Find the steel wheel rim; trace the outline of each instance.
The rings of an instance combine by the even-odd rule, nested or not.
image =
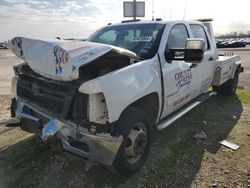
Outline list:
[[[142,156],[142,155],[145,151],[146,146],[147,142],[147,131],[145,126],[143,123],[139,122],[140,123],[136,123],[131,129],[128,135],[127,141],[125,145],[125,157],[127,161],[127,162],[132,164],[137,162]]]

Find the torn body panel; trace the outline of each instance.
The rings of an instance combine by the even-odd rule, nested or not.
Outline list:
[[[25,64],[19,65],[14,67],[16,78],[17,76],[17,96],[31,101],[36,105],[41,105],[45,110],[61,117],[69,119],[77,124],[81,124],[81,122],[92,122],[98,124],[104,124],[109,121],[108,111],[104,95],[100,92],[85,92],[86,94],[77,91],[80,85],[89,81],[89,80],[93,81],[90,87],[95,87],[94,83],[96,79],[110,73],[139,62],[139,58],[135,56],[132,52],[115,47],[89,42],[82,44],[76,43],[74,44],[76,49],[72,48],[72,43],[62,42],[59,44],[67,50],[68,56],[65,56],[64,51],[55,50],[62,55],[61,60],[66,64],[74,59],[74,55],[81,58],[81,63],[78,62],[77,77],[69,74],[63,73],[58,77],[57,73],[53,77],[53,73],[46,69],[52,68],[52,66],[46,64],[48,59],[51,58],[48,54],[46,59],[35,59],[35,53],[30,51],[32,47],[25,51],[26,48],[22,47],[22,53],[18,53],[19,45],[12,48],[15,53],[23,58],[27,61]],[[27,40],[22,38],[22,46],[30,44],[38,45],[38,47],[48,49],[48,45],[52,45],[52,42],[36,42]],[[85,49],[89,49],[88,53],[92,54],[93,57],[83,58],[82,54]],[[95,55],[91,53],[96,50],[98,51]],[[69,80],[74,78],[76,80]],[[37,72],[36,69],[40,69]]]
[[[31,69],[37,73],[47,78],[56,80],[69,81],[75,80],[79,78],[79,68],[84,65],[86,65],[102,56],[111,51],[118,54],[124,55],[131,58],[138,59],[135,53],[121,48],[109,45],[90,42],[85,41],[83,42],[76,41],[52,40],[39,40],[20,37],[16,37],[11,41],[10,45],[13,52],[19,57],[25,60],[28,64]]]
[[[104,95],[108,111],[108,117],[110,123],[114,122],[119,119],[119,117],[124,110],[131,104],[137,100],[151,93],[156,93],[161,96],[161,90],[160,70],[157,57],[149,60],[145,60],[137,63],[109,73],[86,82],[82,84],[79,88],[79,92],[87,94],[103,93]],[[159,96],[159,104],[161,104],[161,98]]]
[[[108,123],[108,112],[105,100],[103,93],[98,93],[94,94],[90,94],[89,96],[88,107],[88,118],[90,122],[93,122],[99,124],[106,124],[107,121]]]
[[[45,74],[40,75],[41,70],[46,72],[45,67],[47,66],[37,64],[42,67],[38,73],[31,70],[33,65],[36,65],[36,63],[27,60],[27,65],[15,72],[26,70],[27,69],[29,73],[24,71],[19,78],[20,85],[24,81],[23,89],[27,89],[26,85],[30,86],[27,91],[30,96],[25,96],[26,98],[30,98],[34,97],[34,102],[41,101],[40,98],[52,95],[48,100],[52,101],[45,104],[55,104],[51,107],[57,106],[61,104],[61,107],[56,108],[55,110],[64,109],[65,105],[64,100],[68,101],[66,110],[63,116],[70,119],[79,125],[82,121],[89,121],[100,124],[105,124],[104,122],[108,120],[109,124],[119,119],[119,116],[126,107],[142,97],[155,92],[160,96],[161,90],[160,69],[157,57],[147,60],[141,60],[128,51],[129,52],[118,52],[118,49],[105,45],[104,46],[111,48],[108,52],[99,56],[94,56],[97,58],[89,62],[85,61],[78,70],[77,80],[63,82],[56,79],[61,79],[62,77],[53,77],[46,78]],[[62,85],[71,86],[72,89],[62,89],[62,92],[66,94],[61,97],[61,93],[55,95],[55,93],[59,93],[53,88],[58,88],[57,84]],[[50,83],[53,85],[51,93],[44,95],[45,90],[43,84]],[[93,95],[91,94],[103,93],[106,107],[105,108],[101,102],[97,103],[98,99],[97,95]],[[92,99],[96,102],[88,102],[88,117],[86,117],[86,100]],[[27,76],[26,74],[34,75],[31,80],[22,78]],[[102,108],[99,112],[92,113],[94,108],[95,110],[97,106]],[[55,96],[60,98],[61,103],[51,100],[56,97]],[[60,75],[65,79],[74,78],[64,75]],[[67,91],[71,91],[70,98],[67,97]],[[85,96],[80,96],[79,92],[86,95]],[[25,56],[25,49],[23,52],[23,56]],[[159,102],[161,103],[161,97],[159,97]],[[85,44],[92,44],[90,41]],[[66,114],[71,111],[73,114]],[[106,113],[104,117],[101,113]],[[96,48],[98,49],[104,49],[101,44],[102,48]],[[96,45],[94,42],[92,47]],[[65,41],[65,46],[67,46]]]
[[[24,120],[29,123],[26,126],[32,130],[35,128],[39,131],[38,135],[42,138],[46,140],[53,138],[60,142],[64,150],[68,152],[72,153],[85,159],[91,164],[95,162],[107,165],[112,165],[114,159],[123,140],[122,136],[118,136],[114,137],[109,134],[105,133],[101,134],[93,134],[89,133],[85,128],[79,127],[75,124],[65,120],[58,118],[50,116],[40,111],[40,109],[34,106],[27,101],[19,100],[17,101],[16,116],[16,120],[19,120],[22,126]],[[33,113],[35,110],[39,117]],[[48,119],[44,122],[43,119]]]

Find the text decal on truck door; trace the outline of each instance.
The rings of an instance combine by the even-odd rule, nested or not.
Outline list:
[[[175,80],[177,81],[176,86],[178,89],[179,92],[179,89],[187,85],[188,87],[192,78],[192,76],[191,69],[186,69],[188,70],[182,71],[180,72],[175,74]]]

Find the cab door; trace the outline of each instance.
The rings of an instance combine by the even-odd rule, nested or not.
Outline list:
[[[195,93],[197,87],[199,83],[198,78],[199,73],[197,67],[192,67],[192,64],[186,62],[182,60],[166,60],[166,56],[164,54],[161,58],[163,78],[164,88],[164,101],[165,101],[162,114],[162,118],[179,108],[185,104],[193,98],[196,97],[197,93]],[[173,25],[169,32],[166,45],[165,54],[171,49],[184,49],[185,47],[187,38],[191,35],[188,33],[187,25],[181,23]]]
[[[215,55],[217,54],[214,51],[215,49],[211,47],[210,39],[209,36],[206,31],[204,26],[199,24],[189,24],[190,30],[190,34],[192,37],[193,38],[203,38],[205,42],[205,50],[203,59],[201,63],[200,62],[196,68],[196,71],[198,71],[198,78],[199,76],[198,83],[199,81],[196,93],[200,94],[204,93],[208,89],[211,84],[214,72],[214,63],[216,59]]]

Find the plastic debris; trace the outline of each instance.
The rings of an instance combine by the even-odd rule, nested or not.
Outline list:
[[[20,119],[12,118],[10,119],[9,119],[4,122],[5,121],[1,122],[0,121],[0,125],[2,123],[4,123],[6,127],[19,127]]]
[[[207,139],[207,136],[205,132],[204,131],[200,131],[202,132],[196,133],[193,137],[194,139],[199,140],[203,140]]]
[[[237,145],[228,141],[224,140],[218,143],[220,143],[220,144],[225,146],[234,150],[237,150],[240,146]]]

